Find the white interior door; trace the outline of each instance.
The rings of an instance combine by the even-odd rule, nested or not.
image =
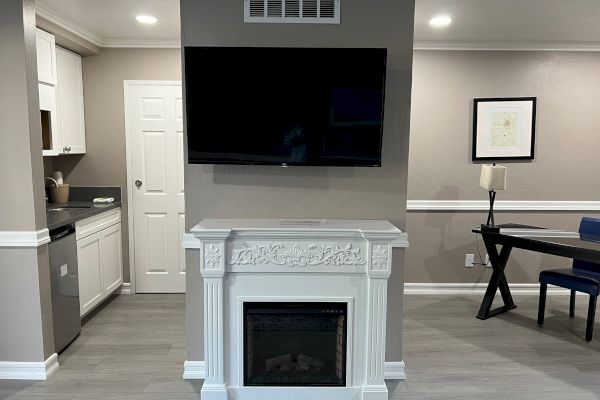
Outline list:
[[[184,199],[183,112],[181,83],[126,82],[126,107],[128,107],[128,141],[130,202],[133,226],[132,230],[133,258],[135,277],[135,293],[178,293],[185,292],[185,260],[181,242],[185,228]]]

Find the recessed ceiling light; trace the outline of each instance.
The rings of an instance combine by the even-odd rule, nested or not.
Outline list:
[[[447,15],[436,15],[438,16],[434,16],[429,22],[429,25],[435,28],[441,28],[446,27],[450,25],[452,21],[451,17]]]
[[[138,22],[144,24],[154,24],[157,22],[157,18],[153,16],[145,15],[140,15],[135,17]]]

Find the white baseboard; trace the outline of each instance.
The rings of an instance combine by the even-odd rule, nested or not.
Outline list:
[[[406,380],[405,367],[405,363],[402,361],[398,362],[385,362],[384,371],[384,379],[389,380]]]
[[[404,294],[433,295],[455,295],[484,294],[488,284],[487,282],[484,283],[405,283]],[[513,295],[539,295],[539,283],[517,283],[508,285]],[[570,290],[553,286],[548,286],[548,295],[570,295]]]
[[[131,289],[131,283],[123,283],[120,290],[119,294],[126,295],[132,294]]]
[[[205,378],[205,361],[184,361],[184,368],[183,379],[188,380],[200,380]],[[405,363],[401,361],[402,362],[385,362],[384,371],[384,378],[388,380],[406,380],[405,367]]]
[[[44,362],[6,362],[0,361],[0,379],[37,380],[45,380],[51,376],[59,367],[57,355],[55,352]]]
[[[184,368],[183,379],[188,380],[205,379],[205,361],[187,361],[187,359],[184,363]]]

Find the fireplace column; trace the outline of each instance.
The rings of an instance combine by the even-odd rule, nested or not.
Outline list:
[[[367,334],[365,384],[363,388],[363,400],[388,400],[388,392],[384,380],[384,370],[386,339],[386,324],[387,282],[391,272],[391,245],[389,239],[382,242],[380,237],[364,235],[369,240],[368,249],[368,296],[367,323],[366,330]]]
[[[224,286],[223,282],[225,271],[225,241],[230,232],[226,231],[223,232],[215,232],[209,237],[203,239],[201,249],[201,271],[204,281],[204,348],[206,364],[205,380],[201,392],[201,400],[228,400],[228,394],[225,379],[225,358],[224,349],[225,345],[224,308]]]

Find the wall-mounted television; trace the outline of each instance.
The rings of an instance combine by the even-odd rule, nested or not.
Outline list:
[[[200,164],[252,164],[326,166],[381,166],[381,157],[387,49],[376,48],[185,47],[184,52],[187,137],[188,141],[188,162]]]

